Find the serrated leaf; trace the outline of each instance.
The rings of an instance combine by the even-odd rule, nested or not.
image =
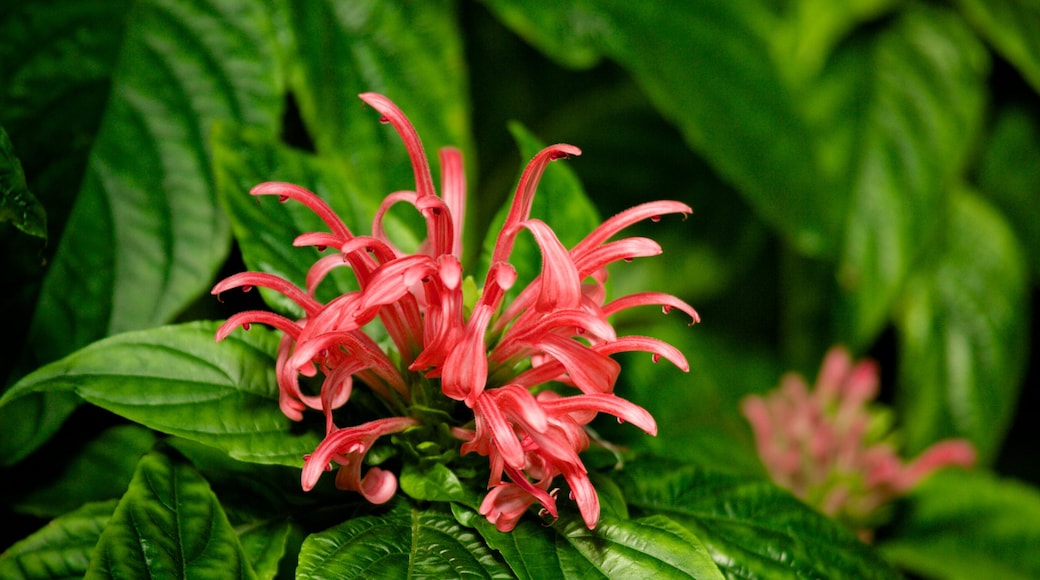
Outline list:
[[[1029,293],[1028,270],[1020,244],[1003,217],[986,202],[968,191],[953,194],[944,241],[928,267],[920,269],[909,283],[897,316],[900,347],[899,387],[895,397],[902,424],[901,430],[910,452],[917,453],[938,439],[955,436],[968,437],[975,445],[983,464],[993,459],[1014,414],[1027,359],[1028,347]]]
[[[154,452],[143,456],[131,483],[101,535],[85,578],[165,577],[169,578],[208,577],[235,578],[257,578],[246,558],[241,544],[205,479],[186,460]]]
[[[728,576],[765,579],[807,577],[832,578],[899,578],[898,574],[873,551],[850,532],[800,502],[788,493],[765,480],[713,472],[690,466],[643,463],[629,465],[618,477],[631,509],[650,514],[663,514],[689,529],[700,538],[723,573]]]
[[[436,172],[436,148],[456,145],[471,159],[475,156],[469,134],[465,63],[454,3],[443,0],[419,3],[367,0],[347,3],[321,0],[289,3],[290,21],[295,38],[296,70],[291,79],[293,93],[299,103],[302,118],[319,154],[339,161],[367,199],[380,200],[391,191],[415,189],[407,154],[394,130],[378,125],[378,115],[358,99],[358,93],[375,90],[393,100],[410,119],[423,139]]]
[[[88,502],[119,498],[124,493],[136,467],[139,457],[151,449],[157,440],[156,435],[148,429],[135,425],[118,425],[107,429],[86,444],[82,450],[67,459],[66,466],[58,479],[36,488],[26,496],[12,502],[17,511],[41,517],[54,517],[72,510]]]
[[[840,175],[847,175],[850,201],[838,274],[843,292],[835,315],[840,339],[850,345],[868,345],[881,329],[912,266],[938,233],[948,184],[963,168],[982,119],[988,61],[985,48],[953,12],[939,9],[914,9],[905,11],[892,26],[884,30],[867,46],[852,46],[849,54],[839,54],[836,74],[850,80],[843,110],[834,111],[837,117],[819,119],[828,125],[850,117],[849,134],[848,160],[838,169]]]
[[[0,407],[49,393],[71,392],[91,403],[153,429],[194,440],[223,450],[237,459],[258,463],[300,466],[303,455],[312,452],[320,440],[315,432],[297,428],[279,409],[274,360],[278,335],[260,326],[247,332],[237,331],[220,343],[213,341],[217,323],[199,322],[121,334],[102,340],[27,376],[3,395]]]
[[[6,131],[0,126],[0,223],[8,222],[26,234],[47,240],[46,212],[39,201],[28,188],[21,164],[14,152],[14,148]]]
[[[531,206],[530,217],[542,220],[554,230],[564,247],[571,248],[600,224],[597,210],[588,197],[574,171],[565,164],[579,162],[578,158],[561,163],[557,160],[549,164],[541,178]],[[521,234],[517,237],[510,260],[517,272],[517,280],[513,286],[514,290],[525,288],[541,271],[542,260],[539,247],[530,236]],[[481,281],[490,266],[489,261],[494,251],[495,242],[509,212],[513,199],[511,194],[495,215],[484,237],[480,268]],[[545,146],[538,138],[516,121],[508,126],[520,149],[521,169]]]
[[[1040,93],[1040,6],[1030,0],[958,0],[955,4],[959,6],[962,12],[1003,57],[1013,64],[1021,75]]]
[[[903,511],[878,547],[889,560],[911,572],[926,577],[953,580],[967,580],[985,577],[1023,580],[1040,577],[1040,552],[1036,548],[1040,543],[1040,493],[1036,488],[982,471],[947,470],[934,475],[920,485],[907,499]]]
[[[261,0],[214,0],[202,4],[180,0],[158,0],[136,3],[129,19],[112,92],[90,159],[83,186],[42,289],[29,340],[30,357],[38,363],[54,360],[96,339],[122,331],[167,323],[208,286],[228,252],[230,237],[226,221],[215,200],[206,152],[206,137],[215,119],[226,119],[274,131],[281,114],[283,91],[273,24]]]
[[[460,526],[452,515],[433,509],[418,510],[400,501],[393,509],[383,515],[355,518],[322,532],[311,534],[304,542],[296,575],[299,580],[336,577],[345,580],[378,577],[409,578],[512,578],[508,569],[498,562],[484,543],[475,533]]]
[[[86,504],[76,510],[56,518],[36,532],[7,549],[0,557],[0,577],[12,580],[18,579],[31,580],[35,579],[82,578],[87,570],[91,555],[105,527],[116,508],[118,501],[114,500]]]

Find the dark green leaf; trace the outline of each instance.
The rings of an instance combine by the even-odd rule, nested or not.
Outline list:
[[[354,518],[328,530],[310,535],[304,542],[296,575],[299,580],[335,578],[344,580],[376,577],[399,578],[511,578],[509,571],[495,559],[491,552],[476,534],[460,526],[453,516],[434,509],[418,510],[401,501],[390,511],[382,515]]]
[[[972,193],[960,192],[953,195],[944,241],[929,266],[918,271],[909,284],[897,316],[901,348],[897,402],[903,424],[902,431],[911,452],[918,452],[938,439],[953,436],[967,437],[975,444],[983,463],[993,459],[1014,414],[1027,358],[1029,308],[1028,271],[1021,246],[1003,217],[987,203]]]
[[[66,466],[57,480],[35,489],[25,497],[15,501],[14,505],[18,511],[42,517],[54,517],[78,507],[88,502],[119,498],[125,491],[141,455],[149,451],[158,439],[153,432],[136,425],[120,425],[108,429],[86,444],[83,449],[65,461]]]
[[[375,91],[391,99],[408,115],[431,153],[431,166],[436,168],[436,147],[459,146],[468,156],[474,155],[468,125],[468,96],[461,38],[452,1],[416,2],[367,0],[347,3],[323,0],[290,3],[290,18],[297,54],[292,85],[306,127],[320,155],[332,157],[345,164],[348,174],[368,199],[380,200],[393,190],[414,190],[414,181],[404,146],[392,128],[379,126],[377,113],[358,100],[358,93]]]
[[[47,239],[46,211],[36,197],[29,191],[21,164],[16,156],[10,139],[6,131],[0,126],[0,223],[9,222],[26,234]]]
[[[979,189],[1000,208],[1025,246],[1026,252],[1034,277],[1040,280],[1040,217],[1040,162],[1040,114],[1034,109],[1018,106],[1012,106],[1001,109],[996,115],[991,132],[982,151],[977,177]]]
[[[142,458],[130,486],[101,535],[87,571],[87,578],[139,578],[152,577],[175,578],[206,577],[235,578],[257,578],[245,556],[242,546],[207,482],[185,460],[158,453],[149,453]]]
[[[121,334],[95,343],[24,378],[0,399],[0,407],[44,393],[71,391],[88,402],[156,430],[194,440],[224,450],[233,457],[250,462],[300,466],[302,456],[314,450],[319,440],[316,433],[300,429],[280,412],[274,372],[274,359],[278,338],[276,333],[260,327],[246,332],[239,330],[220,343],[214,342],[215,323],[205,322]]]
[[[46,278],[30,336],[31,356],[37,363],[51,361],[103,336],[168,322],[208,286],[228,251],[230,238],[227,223],[216,202],[206,154],[207,136],[214,120],[224,119],[274,131],[281,114],[283,91],[273,26],[261,0],[214,0],[204,3],[173,0],[134,3],[104,120],[91,153],[87,175],[57,253]]]
[[[689,529],[700,538],[724,574],[734,577],[771,579],[805,577],[828,578],[898,578],[897,574],[874,552],[849,531],[803,504],[788,493],[765,480],[708,471],[690,466],[656,464],[631,464],[620,473],[619,480],[631,508],[650,514],[663,514]]]
[[[87,570],[92,553],[105,527],[116,508],[117,499],[104,502],[91,503],[53,520],[40,530],[13,545],[0,556],[0,577],[7,579],[31,579],[82,578]]]
[[[472,516],[472,522],[489,547],[499,553],[509,567],[512,574],[522,580],[539,580],[545,578],[565,578],[566,574],[562,567],[556,544],[556,534],[553,528],[547,528],[544,524],[529,517],[522,518],[513,530],[506,533],[500,532],[482,516],[473,512],[469,512]]]
[[[1040,493],[1037,489],[1009,479],[1002,479],[982,471],[948,470],[934,475],[920,485],[906,501],[905,509],[886,537],[879,545],[881,552],[897,565],[925,577],[953,580],[967,580],[980,578],[1027,579],[1040,577],[1040,552],[1036,548],[1040,543]]]
[[[964,14],[1005,59],[1011,62],[1036,91],[1040,93],[1040,5],[1031,0],[958,0],[956,3]]]
[[[839,326],[839,338],[851,345],[868,345],[886,321],[894,301],[918,256],[933,242],[940,225],[949,181],[962,172],[982,117],[988,60],[984,47],[954,13],[936,8],[907,11],[866,46],[854,44],[837,58],[835,66],[823,80],[824,90],[845,91],[831,116],[817,118],[822,127],[836,126],[822,135],[833,146],[846,143],[848,158],[835,168],[839,175],[846,176],[850,202],[838,275],[844,294],[835,317]],[[840,89],[833,83],[846,83]]]

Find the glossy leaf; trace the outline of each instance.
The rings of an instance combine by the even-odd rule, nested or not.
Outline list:
[[[730,475],[689,466],[669,466],[662,459],[653,463],[631,464],[618,477],[631,508],[647,514],[662,514],[684,526],[699,537],[724,575],[746,578],[844,577],[855,578],[898,578],[898,574],[849,531],[806,506],[785,491],[762,479]]]
[[[844,293],[835,316],[841,340],[855,347],[871,343],[886,321],[895,299],[916,260],[938,235],[948,182],[962,171],[982,118],[988,59],[984,47],[952,12],[936,9],[908,10],[866,47],[853,45],[849,54],[839,54],[833,72],[849,83],[834,116],[817,119],[823,126],[838,122],[837,134],[848,130],[851,143],[824,132],[829,141],[846,144],[849,158],[837,168],[838,175],[847,175],[850,202],[838,275]],[[842,118],[852,119],[847,128],[842,123]]]
[[[889,560],[912,573],[926,577],[962,580],[984,577],[1023,580],[1040,576],[1040,553],[1035,549],[1040,543],[1040,494],[1035,487],[980,471],[948,470],[934,475],[918,487],[905,502],[905,508],[878,547]]]
[[[1004,218],[987,203],[972,193],[961,192],[954,194],[943,245],[937,250],[932,266],[917,272],[909,285],[897,317],[901,348],[897,402],[909,451],[918,452],[941,437],[960,436],[969,438],[976,446],[983,463],[993,459],[1014,414],[1027,358],[1028,333],[1024,315],[1028,310],[1028,271],[1020,245]]]
[[[417,510],[402,502],[383,515],[354,518],[327,530],[310,535],[304,542],[296,575],[298,579],[321,579],[333,577],[345,580],[377,576],[399,578],[511,578],[511,574],[493,555],[476,534],[460,526],[452,516],[435,509]]]
[[[150,453],[142,458],[131,483],[101,535],[87,571],[87,577],[98,578],[155,577],[192,577],[257,578],[246,559],[241,544],[205,479],[184,460],[159,453]]]
[[[233,457],[250,462],[302,466],[302,455],[312,452],[319,440],[315,433],[300,429],[280,412],[274,373],[274,356],[278,339],[274,332],[258,327],[246,332],[239,330],[218,344],[213,337],[218,324],[205,322],[121,334],[95,343],[24,378],[0,399],[0,406],[52,392],[70,392],[93,404],[153,429],[194,440],[224,450]]]
[[[1040,94],[1040,6],[1030,0],[958,0],[955,4],[959,6],[962,12],[1006,60],[1010,61],[1035,90]]]
[[[117,500],[86,504],[78,509],[56,518],[36,532],[13,545],[0,555],[0,577],[33,580],[83,577],[87,570],[91,556],[102,532],[116,508]]]
[[[446,465],[439,463],[432,463],[427,466],[420,466],[413,463],[406,463],[402,469],[399,479],[399,484],[402,491],[417,500],[447,502],[452,501],[475,507],[478,501],[474,494],[467,489],[455,474]]]
[[[29,341],[32,358],[38,362],[52,361],[94,340],[118,332],[167,323],[208,286],[228,251],[230,238],[227,223],[216,202],[208,167],[206,144],[211,125],[218,118],[273,130],[281,116],[282,82],[272,24],[262,2],[250,0],[215,0],[202,4],[177,0],[159,0],[134,4],[104,120],[93,147],[83,186],[42,290]]]

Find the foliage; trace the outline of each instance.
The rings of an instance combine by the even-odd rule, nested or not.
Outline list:
[[[1040,577],[1040,474],[1034,470],[1037,396],[1028,389],[1040,247],[1040,7],[1027,0],[923,2],[790,0],[549,2],[165,0],[93,3],[29,1],[0,9],[0,231],[5,279],[0,308],[16,345],[1,358],[0,465],[15,489],[6,498],[2,578],[211,574],[246,577],[369,577],[376,571],[400,577],[897,577],[908,573],[931,578]],[[294,423],[279,413],[273,365],[278,337],[260,327],[214,344],[217,321],[250,305],[288,311],[293,304],[265,291],[221,303],[208,293],[217,278],[249,267],[301,282],[315,250],[288,245],[299,232],[317,230],[313,215],[298,206],[256,203],[245,192],[264,180],[297,182],[324,197],[352,228],[364,230],[381,198],[411,183],[406,152],[356,99],[364,90],[385,93],[408,113],[429,150],[452,144],[464,152],[475,204],[467,228],[467,263],[480,268],[479,250],[522,165],[541,142],[573,142],[585,154],[547,170],[536,215],[577,240],[603,216],[648,199],[679,199],[696,209],[691,219],[644,224],[665,255],[624,265],[611,278],[613,295],[650,287],[676,294],[696,307],[705,321],[692,329],[650,312],[616,321],[627,333],[655,336],[678,346],[691,362],[690,374],[624,354],[618,392],[648,409],[661,427],[655,439],[603,421],[596,433],[623,446],[618,455],[589,456],[605,514],[591,532],[571,510],[547,526],[532,513],[505,534],[478,515],[480,481],[435,461],[401,475],[401,492],[385,507],[324,485],[304,494],[298,468],[320,439],[321,420]],[[772,389],[785,369],[811,373],[828,347],[839,343],[881,362],[884,389],[909,456],[948,436],[972,440],[982,459],[976,471],[939,473],[902,501],[870,546],[767,481],[738,404],[743,396]],[[387,227],[403,247],[415,242],[413,216],[392,214]],[[333,280],[337,292],[351,288],[345,277]],[[536,247],[519,247],[538,265]]]

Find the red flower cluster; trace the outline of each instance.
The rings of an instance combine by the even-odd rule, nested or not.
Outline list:
[[[612,393],[620,368],[610,355],[626,351],[645,351],[687,370],[686,358],[675,348],[651,337],[617,336],[607,317],[621,310],[646,304],[679,309],[698,322],[698,315],[688,304],[670,295],[647,292],[605,302],[606,265],[660,253],[660,246],[647,238],[610,239],[630,224],[670,213],[689,214],[691,208],[674,200],[645,203],[612,217],[568,251],[547,224],[530,216],[537,183],[550,161],[581,153],[573,145],[553,145],[539,152],[522,173],[509,213],[496,240],[484,286],[473,304],[465,304],[461,248],[466,195],[461,153],[451,147],[441,150],[441,196],[436,194],[428,162],[417,133],[402,112],[386,97],[369,92],[359,96],[395,128],[405,143],[415,173],[415,190],[389,194],[374,216],[371,235],[354,235],[321,198],[297,185],[269,182],[253,188],[251,195],[272,195],[301,202],[322,218],[330,231],[302,234],[294,244],[336,250],[318,259],[308,272],[305,291],[272,274],[248,272],[230,276],[213,288],[214,295],[232,288],[269,287],[292,299],[305,314],[297,321],[266,311],[246,311],[230,317],[217,333],[218,341],[240,326],[263,322],[284,332],[276,360],[281,410],[296,421],[307,408],[322,411],[326,416],[327,437],[305,461],[301,484],[310,490],[331,463],[339,465],[336,486],[359,492],[370,501],[382,504],[396,493],[395,475],[374,466],[361,476],[362,459],[378,437],[416,428],[422,420],[407,411],[416,384],[436,382],[442,394],[472,410],[472,423],[451,426],[451,432],[462,441],[461,450],[489,457],[489,491],[479,510],[500,530],[508,532],[536,501],[553,517],[557,515],[555,477],[562,474],[589,529],[599,518],[599,502],[579,455],[591,444],[585,426],[603,411],[655,435],[656,423],[646,411]],[[355,378],[388,401],[403,402],[404,415],[341,428],[333,422],[333,411],[349,401]],[[411,204],[425,220],[428,236],[415,253],[401,252],[384,232],[383,217],[395,203]],[[509,260],[517,237],[524,229],[532,235],[542,253],[542,272],[508,304],[506,298],[517,277]],[[360,288],[323,304],[314,297],[315,288],[333,267],[350,266]],[[384,327],[395,352],[386,352],[364,330],[374,320]],[[307,395],[300,386],[300,376],[321,378],[320,395]],[[567,397],[545,387],[550,381],[578,389]]]
[[[801,375],[790,373],[784,376],[779,387],[766,396],[749,396],[743,402],[743,411],[753,429],[759,455],[774,481],[823,513],[836,518],[861,531],[870,527],[871,518],[878,509],[911,489],[931,472],[946,466],[970,467],[975,461],[974,447],[965,440],[947,440],[936,443],[911,462],[904,462],[891,442],[885,415],[869,406],[878,393],[879,374],[876,363],[869,360],[854,362],[846,348],[834,347],[827,353],[811,393]]]

